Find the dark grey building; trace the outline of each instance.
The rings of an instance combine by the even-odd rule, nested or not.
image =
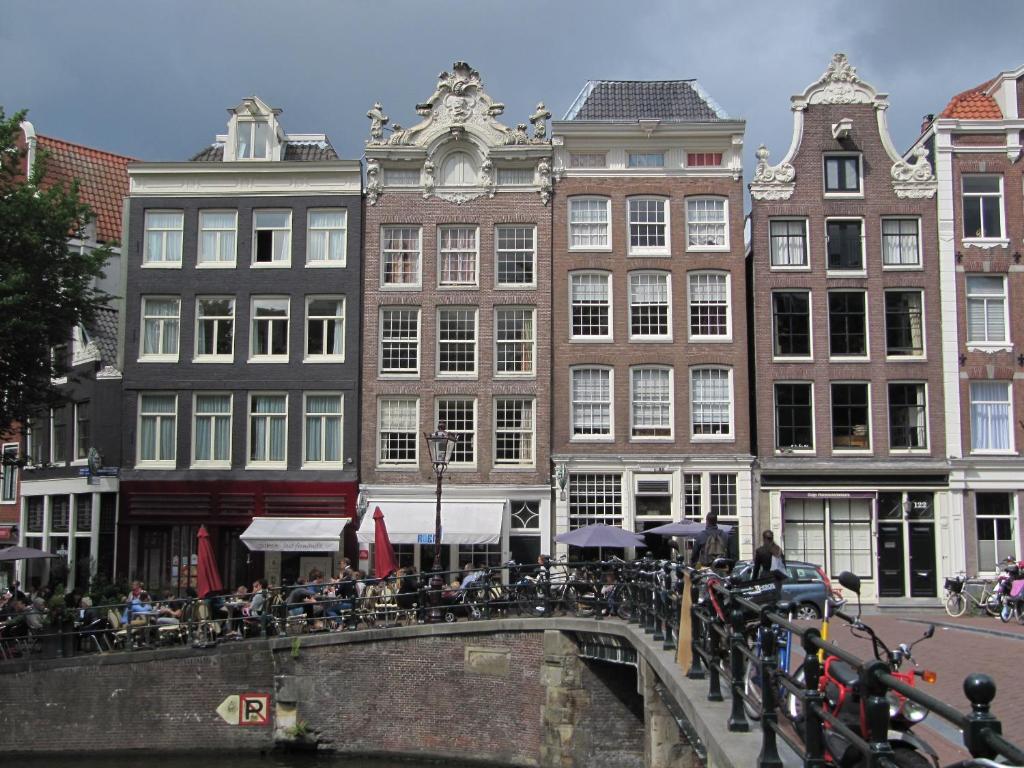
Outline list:
[[[253,96],[229,111],[228,132],[188,162],[132,164],[125,247],[126,308],[122,339],[124,354],[124,469],[122,473],[121,552],[128,576],[142,578],[150,589],[163,585],[179,590],[195,584],[197,528],[207,526],[227,587],[261,576],[290,578],[313,567],[334,568],[342,527],[355,514],[358,466],[361,216],[360,162],[340,160],[324,134],[286,134],[278,121],[279,112]]]

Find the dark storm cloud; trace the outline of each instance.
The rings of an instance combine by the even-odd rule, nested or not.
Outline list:
[[[748,119],[746,163],[749,171],[755,146],[764,141],[777,161],[788,147],[791,125],[788,98],[821,75],[834,51],[845,51],[863,78],[891,96],[890,125],[898,148],[915,139],[922,114],[940,111],[951,95],[1024,62],[1019,36],[1024,7],[1020,2],[896,2],[888,0],[849,2],[608,2],[604,0],[549,2],[261,2],[213,3],[208,0],[166,3],[114,2],[36,2],[6,5],[0,24],[0,102],[8,112],[26,106],[40,132],[146,159],[184,159],[225,129],[226,109],[253,92],[284,111],[282,122],[289,132],[327,132],[343,156],[359,156],[367,130],[366,109],[379,98],[393,121],[408,125],[417,120],[412,106],[430,94],[436,73],[462,58],[480,70],[491,96],[507,104],[506,121],[522,121],[541,98],[560,117],[588,78],[661,79],[696,77],[730,115]]]

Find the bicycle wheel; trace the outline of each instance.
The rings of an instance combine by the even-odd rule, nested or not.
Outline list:
[[[755,721],[760,721],[762,710],[761,681],[758,664],[746,658],[745,662],[744,685],[744,699],[743,704],[745,713],[748,719]]]
[[[1002,606],[1001,600],[993,594],[985,595],[983,592],[983,600],[980,604],[984,609],[986,613],[990,616],[996,617],[1000,615]]]
[[[950,592],[945,602],[945,609],[948,615],[955,618],[964,615],[967,609],[968,603],[963,594],[954,592]]]
[[[619,618],[628,621],[632,620],[636,615],[636,603],[635,594],[630,584],[626,584],[617,597],[616,614]]]

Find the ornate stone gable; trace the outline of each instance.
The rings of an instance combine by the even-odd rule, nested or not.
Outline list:
[[[504,167],[518,172],[520,179],[515,189],[538,191],[545,204],[551,195],[550,160],[552,152],[547,127],[550,114],[541,102],[527,120],[511,128],[497,119],[505,110],[504,104],[496,101],[484,90],[479,72],[464,62],[455,62],[451,70],[440,73],[434,91],[428,99],[415,106],[421,121],[408,129],[391,122],[379,101],[366,113],[370,123],[370,135],[366,142],[367,170],[367,202],[373,206],[385,191],[397,187],[388,183],[388,169],[403,174],[406,179],[419,171],[418,189],[424,198],[436,197],[458,204],[500,191],[500,170]],[[522,183],[522,174],[533,177],[531,185]]]
[[[792,195],[795,188],[794,180],[796,175],[793,165],[785,161],[773,166],[768,164],[769,151],[762,143],[756,152],[757,162],[753,178],[749,187],[752,198],[758,200],[788,200]]]

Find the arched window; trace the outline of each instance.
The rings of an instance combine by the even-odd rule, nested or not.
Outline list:
[[[445,186],[471,186],[477,182],[477,172],[475,164],[469,154],[463,151],[458,151],[450,154],[443,162],[440,185]]]

